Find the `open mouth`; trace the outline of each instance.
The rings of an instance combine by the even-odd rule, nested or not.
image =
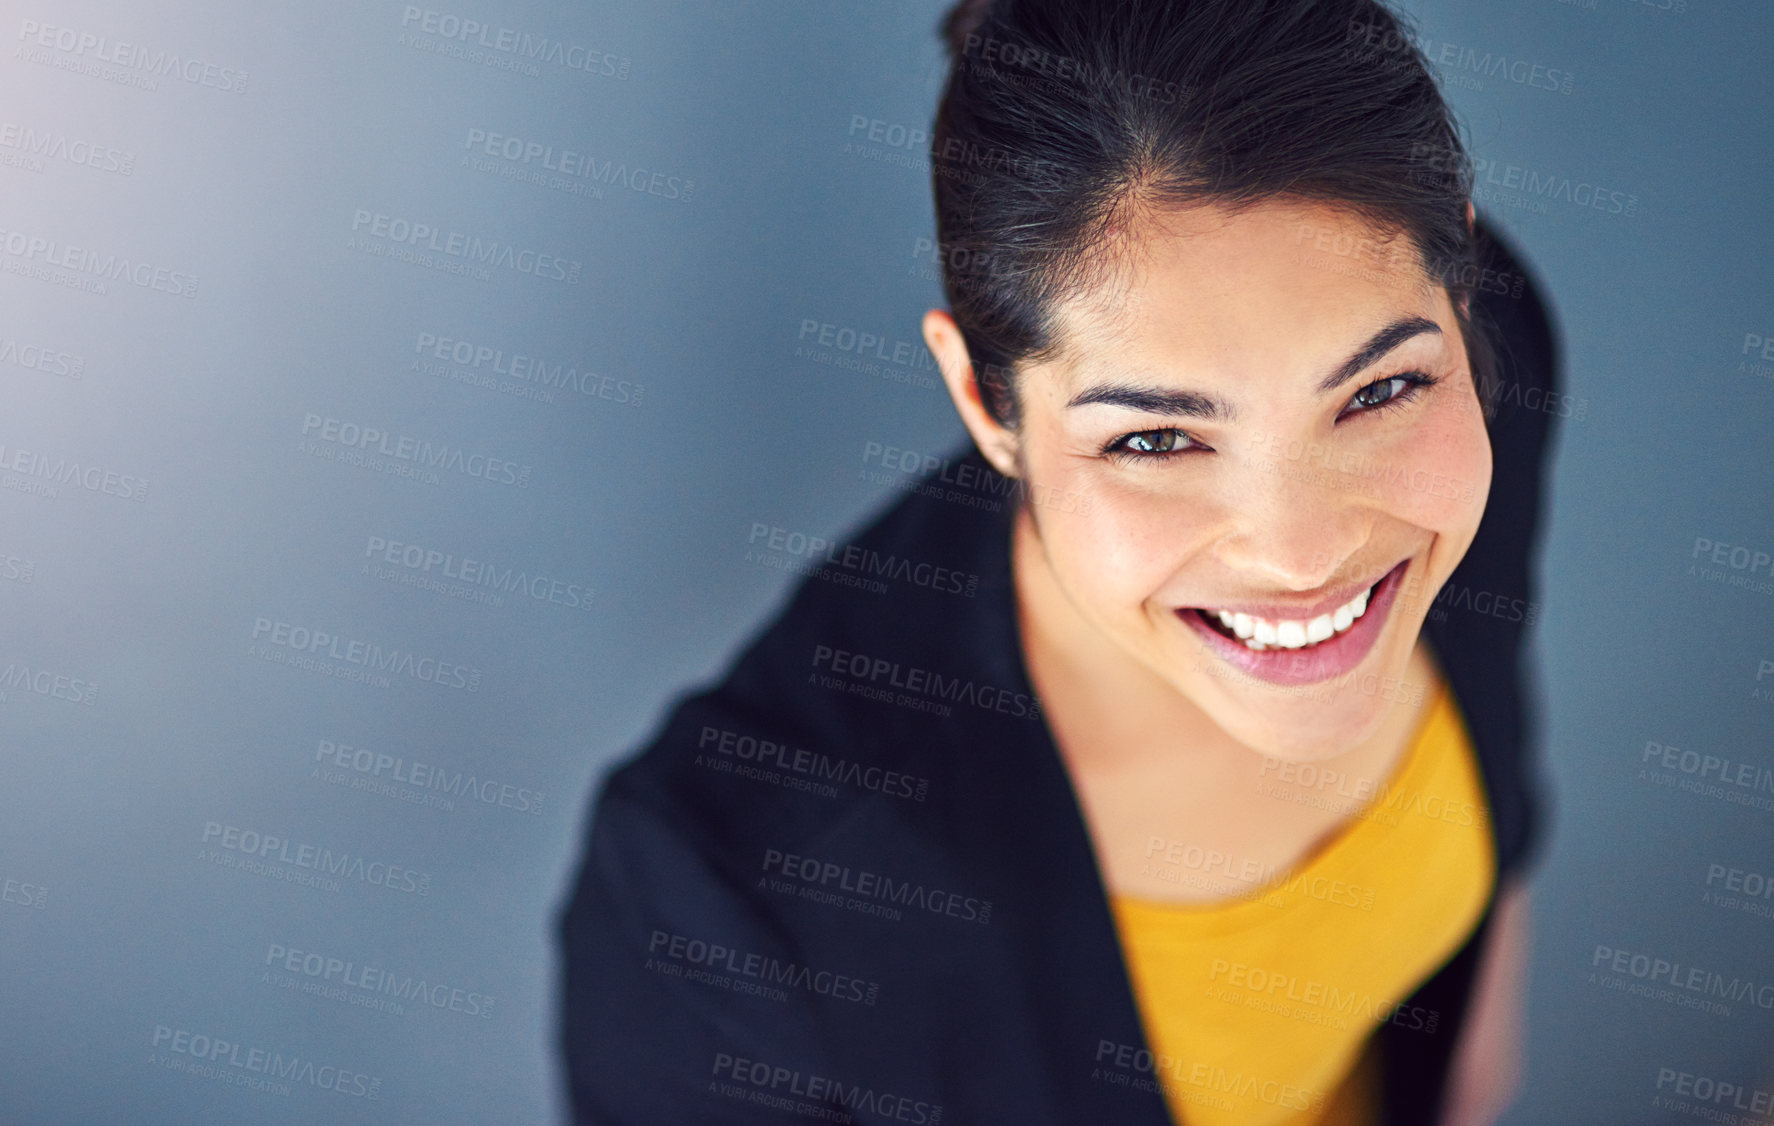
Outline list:
[[[1285,619],[1273,620],[1233,611],[1193,609],[1188,612],[1199,616],[1206,626],[1228,639],[1241,642],[1256,652],[1274,648],[1297,650],[1313,648],[1348,631],[1366,614],[1372,598],[1386,577],[1379,580],[1333,611],[1308,619]]]
[[[1225,608],[1177,608],[1174,612],[1218,657],[1249,675],[1279,685],[1299,685],[1319,682],[1348,673],[1359,665],[1374,646],[1387,621],[1411,560],[1407,558],[1345,603],[1309,618],[1270,618]]]

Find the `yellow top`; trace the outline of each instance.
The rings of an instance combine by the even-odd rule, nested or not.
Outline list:
[[[1159,1080],[1175,1122],[1199,1126],[1367,1126],[1377,1120],[1380,1074],[1371,1034],[1386,1020],[1425,1035],[1434,1035],[1443,1014],[1402,1004],[1466,942],[1490,894],[1496,871],[1482,781],[1462,717],[1446,686],[1440,683],[1422,726],[1388,784],[1363,785],[1305,764],[1267,773],[1259,784],[1275,799],[1359,809],[1317,852],[1296,869],[1217,902],[1188,906],[1112,895],[1111,904]]]

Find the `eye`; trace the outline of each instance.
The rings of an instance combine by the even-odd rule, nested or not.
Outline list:
[[[1174,427],[1128,433],[1113,440],[1101,451],[1106,455],[1124,460],[1152,460],[1165,458],[1192,449],[1209,449]]]
[[[1421,388],[1432,386],[1440,380],[1421,371],[1411,371],[1373,382],[1361,388],[1351,396],[1349,407],[1343,414],[1364,413],[1401,405],[1413,399]]]

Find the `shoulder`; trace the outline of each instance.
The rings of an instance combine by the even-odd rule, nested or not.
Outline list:
[[[764,824],[806,836],[880,805],[873,799],[909,791],[905,778],[882,779],[883,770],[928,772],[942,756],[928,743],[933,720],[956,695],[948,687],[980,680],[1003,685],[1019,679],[1009,572],[1009,498],[994,496],[989,485],[956,499],[941,478],[971,482],[984,460],[967,451],[907,483],[909,490],[853,532],[796,560],[802,577],[782,607],[760,626],[716,682],[678,697],[648,743],[617,764],[598,805],[626,795],[696,835],[713,851]],[[958,735],[967,723],[935,725]]]
[[[931,668],[969,676],[973,650],[1001,608],[981,595],[996,582],[993,517],[927,493],[912,493],[819,557],[787,602],[754,636],[719,681],[678,698],[646,744],[620,762],[598,788],[578,873],[556,926],[563,967],[561,1029],[575,1109],[592,1121],[652,1122],[670,1108],[678,1121],[741,1122],[751,1104],[721,1098],[717,1065],[737,1059],[817,1072],[848,1039],[833,1028],[858,1029],[858,1005],[875,1005],[867,985],[894,954],[877,919],[822,904],[829,887],[872,886],[862,868],[939,886],[955,855],[943,828],[970,809],[951,777],[952,747],[977,737],[977,725],[933,721],[932,711],[895,702]],[[892,941],[904,946],[933,924],[907,919]]]
[[[758,713],[719,687],[681,700],[651,743],[609,775],[600,787],[570,897],[555,919],[561,963],[559,1030],[576,1121],[627,1125],[670,1121],[735,1124],[781,1120],[752,1098],[770,1094],[744,1080],[753,1061],[817,1073],[826,1068],[813,975],[846,972],[809,956],[791,913],[792,901],[765,889],[771,860],[807,836],[831,833],[862,806],[810,802],[781,786],[782,779],[809,781],[784,764],[807,752],[802,737],[778,716]]]
[[[792,960],[767,916],[732,883],[726,866],[706,853],[682,820],[617,775],[603,789],[571,899],[556,921],[562,956],[559,1029],[575,1122],[630,1126],[666,1120],[735,1124],[775,1120],[745,1102],[720,1099],[720,1075],[738,1059],[792,1060],[802,1066],[816,1065],[819,1037],[806,1005],[782,1003],[767,1021],[759,1020],[758,999],[735,990],[751,983],[728,973],[735,960],[780,963]]]
[[[1523,664],[1527,635],[1541,617],[1543,602],[1535,568],[1545,520],[1548,464],[1558,426],[1580,419],[1585,403],[1564,391],[1562,348],[1549,292],[1522,252],[1481,214],[1477,224],[1480,277],[1474,283],[1474,327],[1490,339],[1495,359],[1489,386],[1480,387],[1493,454],[1491,486],[1482,522],[1465,557],[1437,595],[1425,625],[1467,725],[1481,766],[1492,811],[1500,877],[1512,874],[1529,864],[1542,836],[1549,802],[1538,782],[1535,767],[1539,737],[1537,688]]]

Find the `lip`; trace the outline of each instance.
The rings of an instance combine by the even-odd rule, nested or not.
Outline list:
[[[1173,611],[1220,657],[1254,678],[1285,686],[1312,684],[1339,676],[1358,666],[1376,642],[1385,625],[1410,559],[1406,558],[1379,580],[1365,613],[1349,629],[1309,648],[1252,650],[1241,641],[1226,637],[1208,625],[1194,608]],[[1355,586],[1349,593],[1304,609],[1273,606],[1257,615],[1274,619],[1308,619],[1333,610],[1368,588]],[[1252,613],[1251,609],[1239,608],[1242,612]]]
[[[1307,621],[1324,614],[1332,613],[1338,608],[1353,600],[1358,594],[1374,586],[1377,579],[1349,585],[1340,591],[1308,604],[1269,603],[1219,604],[1199,609],[1218,611],[1224,610],[1234,613],[1244,613],[1252,617],[1261,617],[1272,621],[1289,620]]]

